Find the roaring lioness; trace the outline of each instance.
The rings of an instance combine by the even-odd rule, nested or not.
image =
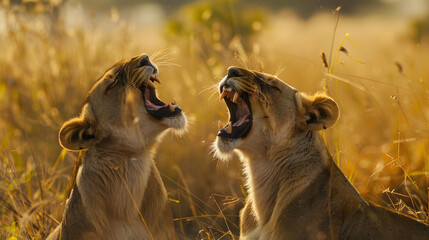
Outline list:
[[[334,124],[339,116],[339,108],[333,99],[321,93],[310,96],[303,94],[274,76],[267,74],[236,67],[229,67],[227,76],[219,83],[220,98],[225,100],[230,113],[230,122],[225,126],[219,125],[219,131],[214,145],[217,157],[227,160],[234,152],[238,153],[244,165],[248,194],[245,206],[240,213],[240,239],[265,239],[270,240],[293,239],[372,239],[376,240],[387,239],[429,239],[429,226],[400,214],[371,204],[365,201],[347,179],[333,161],[318,131]]]
[[[159,82],[157,66],[150,61],[147,55],[143,54],[126,61],[118,62],[105,73],[94,85],[85,99],[80,116],[65,122],[59,133],[60,144],[68,150],[75,151],[84,150],[85,152],[81,166],[77,170],[76,180],[65,206],[62,222],[47,239],[113,239],[176,239],[166,191],[159,173],[152,158],[154,150],[163,133],[170,128],[182,132],[186,126],[186,118],[175,102],[166,104],[157,98],[154,82]]]

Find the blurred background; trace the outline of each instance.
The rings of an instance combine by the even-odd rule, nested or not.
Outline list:
[[[0,239],[44,239],[61,220],[66,189],[77,154],[62,150],[56,137],[63,122],[78,115],[85,95],[96,80],[115,62],[146,52],[159,65],[162,84],[158,89],[159,98],[169,101],[174,97],[190,119],[190,131],[181,138],[169,134],[161,144],[155,159],[169,194],[179,239],[238,239],[238,215],[246,195],[239,159],[224,163],[213,158],[210,147],[216,136],[218,120],[228,122],[226,106],[217,100],[216,85],[230,65],[242,66],[274,74],[303,92],[327,91],[341,107],[341,118],[335,127],[322,132],[333,158],[353,184],[367,200],[428,222],[429,130],[429,2],[425,0],[264,0],[216,0],[198,1],[184,0],[130,1],[108,0],[1,0],[0,16]]]

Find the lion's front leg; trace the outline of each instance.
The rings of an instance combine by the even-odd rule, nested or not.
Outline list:
[[[252,212],[252,204],[251,202],[248,198],[244,207],[240,212],[240,240],[248,240],[257,239],[259,238],[259,234],[258,223],[253,213]]]

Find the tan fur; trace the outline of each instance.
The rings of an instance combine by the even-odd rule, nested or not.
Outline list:
[[[80,116],[65,122],[59,133],[59,141],[64,148],[73,151],[84,151],[81,164],[77,164],[73,176],[75,182],[65,206],[62,222],[47,239],[107,239],[111,240],[128,239],[176,239],[172,220],[172,216],[166,191],[159,173],[152,159],[153,150],[165,131],[171,129],[182,132],[186,126],[186,119],[183,113],[170,118],[156,119],[147,113],[141,91],[137,88],[155,72],[158,71],[155,64],[142,65],[143,61],[149,61],[148,56],[143,54],[126,61],[119,62],[106,72],[102,78],[93,86],[84,102]]]
[[[320,92],[312,96],[301,93],[274,76],[241,68],[231,67],[228,72],[228,76],[221,81],[221,86],[226,84],[233,87],[237,92],[250,94],[250,102],[253,118],[252,129],[246,137],[235,140],[218,137],[214,145],[217,157],[226,160],[234,153],[238,153],[243,163],[248,195],[240,216],[241,239],[255,240],[260,239],[372,239],[429,239],[429,227],[425,224],[395,212],[367,203],[350,183],[333,161],[318,131],[334,124],[339,116],[338,106],[333,99]],[[240,88],[242,85],[259,87],[251,93]]]

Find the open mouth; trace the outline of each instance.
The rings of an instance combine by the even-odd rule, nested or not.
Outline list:
[[[160,83],[159,77],[157,73],[151,75],[149,81],[148,79],[147,84],[143,84],[140,88],[141,92],[143,93],[143,97],[146,109],[148,113],[154,117],[159,119],[172,117],[177,115],[182,112],[181,108],[177,105],[175,100],[167,104],[162,101],[157,97],[155,89],[156,89],[154,82]]]
[[[220,97],[220,100],[224,99],[229,110],[230,118],[228,124],[223,127],[219,120],[219,131],[217,136],[222,137],[234,139],[243,138],[250,132],[252,124],[252,118],[251,109],[249,101],[249,94],[244,94],[240,95],[237,91],[231,88],[224,87]]]

